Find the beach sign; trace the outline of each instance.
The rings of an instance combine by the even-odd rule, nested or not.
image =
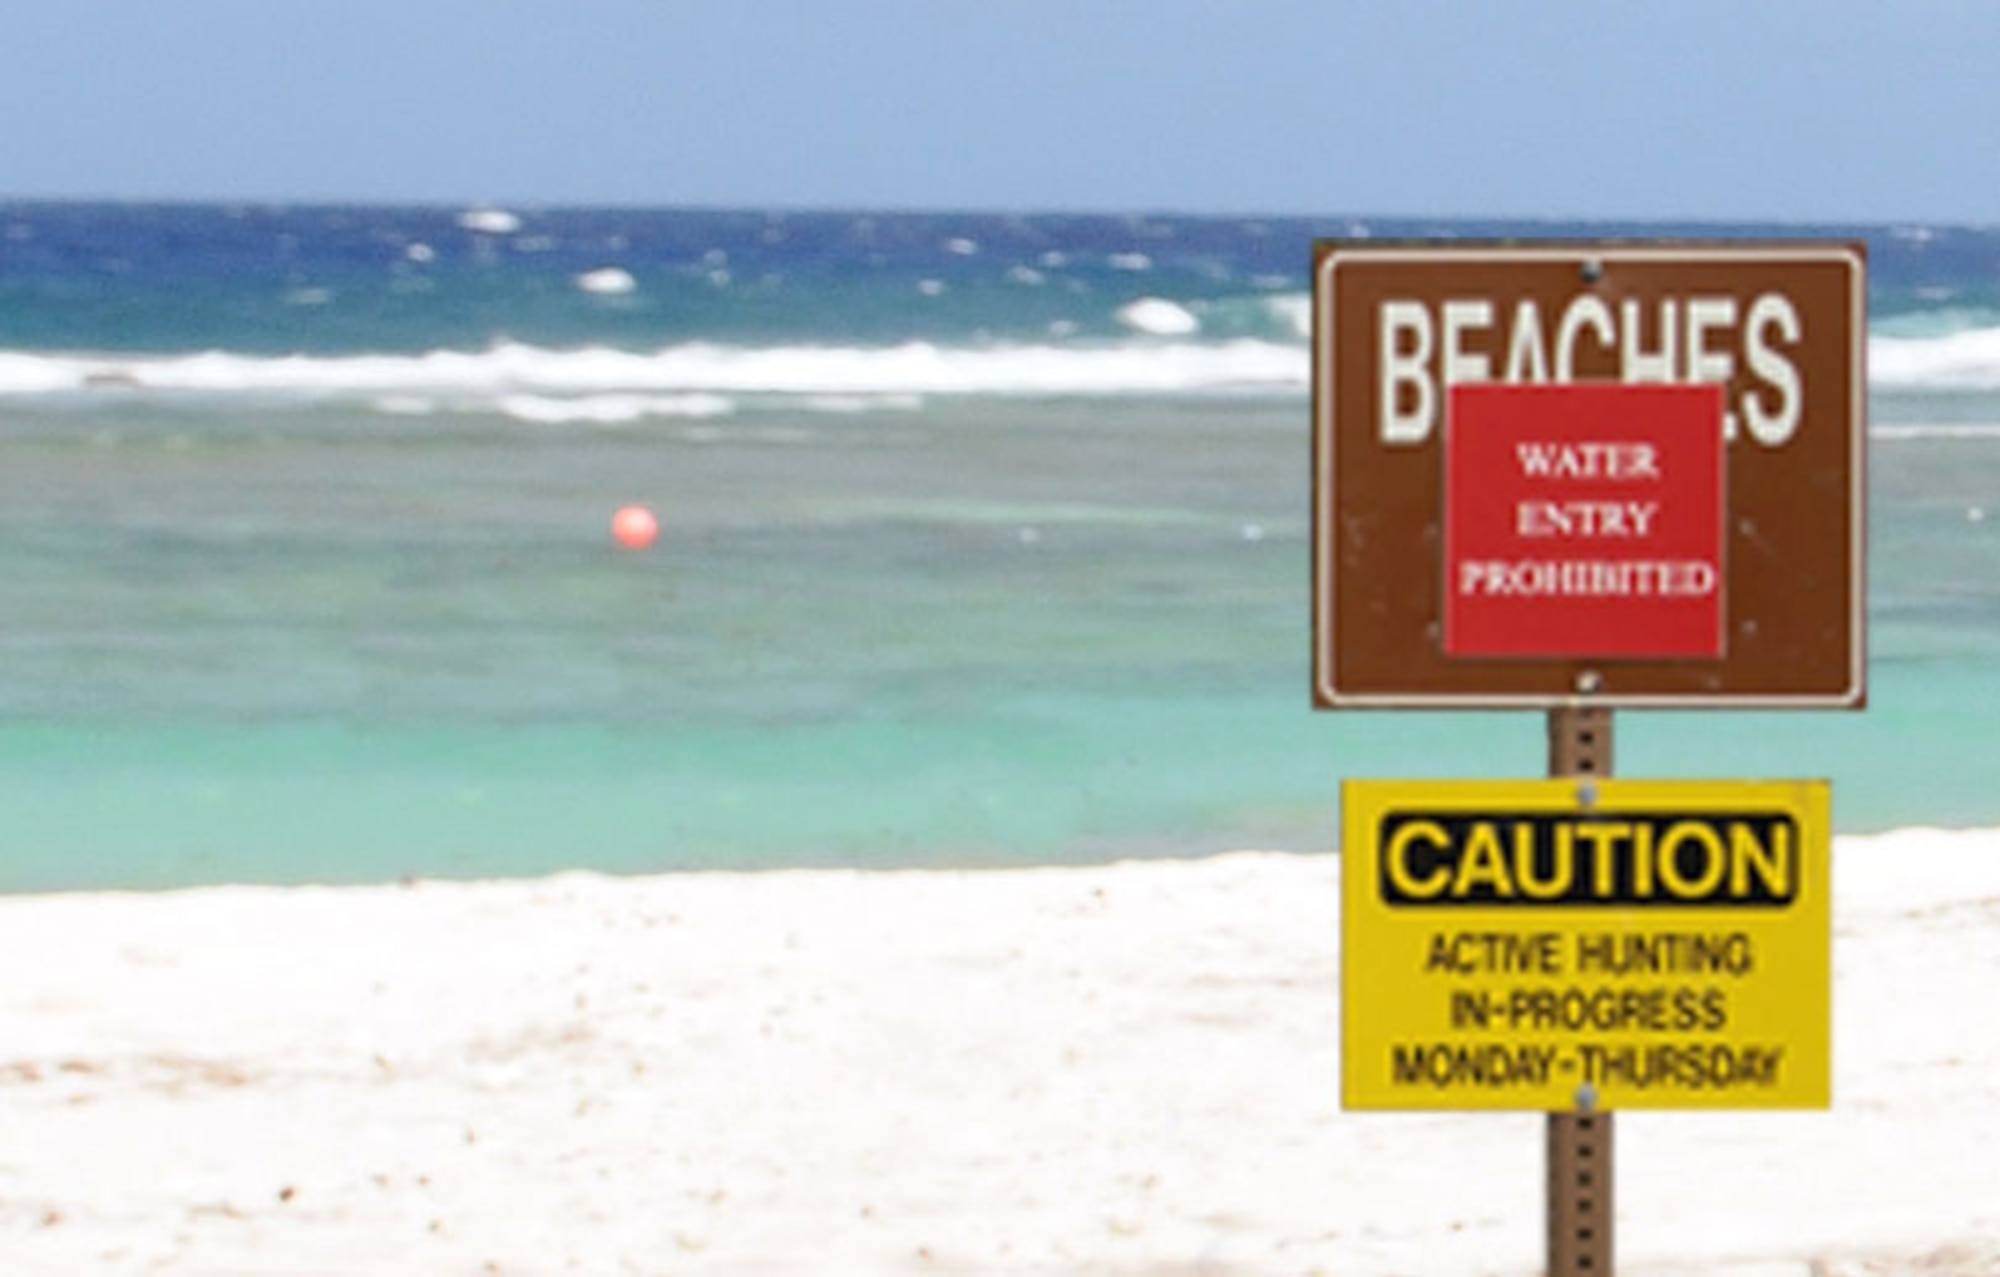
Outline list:
[[[1865,698],[1864,609],[1865,278],[1863,246],[1844,242],[1388,242],[1320,241],[1314,256],[1313,689],[1319,707],[1562,706],[1582,694],[1603,705],[1861,705]]]
[[[1830,789],[1825,781],[1658,781],[1566,778],[1524,781],[1346,781],[1343,786],[1341,1048],[1344,1107],[1355,1109],[1571,1111],[1822,1108],[1830,1104]]]

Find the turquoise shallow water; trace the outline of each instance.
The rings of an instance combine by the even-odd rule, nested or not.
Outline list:
[[[699,867],[1032,863],[1259,846],[1330,847],[1339,776],[1535,775],[1543,763],[1535,714],[1315,713],[1306,708],[1306,524],[1302,402],[1258,397],[1059,405],[977,401],[925,413],[858,414],[802,433],[724,438],[630,429],[570,441],[490,420],[350,436],[339,413],[316,410],[267,438],[82,444],[14,425],[0,585],[11,601],[0,747],[8,889],[542,873],[576,865],[623,873]],[[1985,749],[2000,691],[2000,539],[1972,517],[2000,475],[2000,443],[1932,436],[1881,442],[1875,450],[1872,705],[1865,713],[1625,712],[1617,765],[1626,775],[1832,775],[1841,829],[2000,822]],[[630,495],[652,501],[667,525],[662,544],[638,556],[611,548],[603,519]]]
[[[1340,776],[1536,776],[1542,763],[1542,724],[1533,714],[1312,716],[1294,696],[1264,693],[1171,699],[1131,695],[1020,703],[973,720],[879,716],[724,729],[648,724],[347,724],[331,722],[14,724],[0,731],[0,800],[7,810],[9,890],[171,886],[210,881],[341,882],[537,874],[579,865],[613,873],[798,865],[878,867],[1055,863],[1132,855],[1197,854],[1250,845],[1319,852],[1333,847]],[[1993,822],[1992,769],[1963,746],[1985,731],[2000,679],[1985,670],[1882,672],[1867,715],[1625,713],[1618,722],[1618,770],[1631,775],[1834,777],[1836,824],[1844,831]]]
[[[810,236],[760,216],[531,214],[514,238],[471,235],[445,211],[259,212],[18,209],[1,253],[0,474],[0,890],[818,865],[1014,864],[1332,845],[1342,776],[1537,776],[1545,763],[1537,714],[1336,713],[1308,710],[1308,428],[1301,314],[1309,225],[928,219],[814,222]],[[1912,246],[1881,236],[1882,357],[1871,451],[1871,702],[1865,713],[1624,712],[1617,767],[1628,776],[1832,776],[1840,829],[2000,824],[1989,742],[2000,686],[2000,315],[1980,299],[2000,242],[1965,232]],[[605,522],[627,500],[656,509],[664,536],[645,554],[614,550]],[[618,263],[632,272],[631,293],[591,295],[572,275]],[[1927,318],[1920,293],[1961,288]]]

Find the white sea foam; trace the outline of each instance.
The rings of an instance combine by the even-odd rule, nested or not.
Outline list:
[[[831,415],[856,415],[868,412],[889,410],[910,411],[921,409],[924,404],[923,396],[912,394],[874,394],[870,395],[815,395],[804,398],[803,406],[811,411]]]
[[[1053,324],[1047,344],[956,346],[917,342],[871,347],[816,345],[749,347],[696,342],[640,352],[597,347],[558,350],[508,342],[480,350],[439,350],[418,354],[259,356],[221,350],[168,356],[0,350],[0,398],[73,393],[174,394],[478,398],[507,394],[600,395],[756,394],[813,396],[1153,394],[1245,389],[1302,391],[1309,385],[1310,361],[1301,340],[1201,340],[1198,318],[1180,303],[1147,297],[1124,308],[1120,319],[1137,332],[1130,342],[1085,343],[1072,327]],[[2000,390],[2000,327],[1916,339],[1877,336],[1870,345],[1874,388],[1907,392]],[[1311,311],[1303,295],[1262,301],[1302,335]]]
[[[1982,327],[1923,337],[1878,336],[1869,343],[1869,374],[1873,385],[1890,388],[2000,390],[2000,327]]]
[[[617,267],[605,267],[584,272],[576,276],[574,282],[578,290],[595,295],[625,295],[636,291],[637,283],[633,275],[627,270]]]
[[[504,414],[522,421],[546,424],[578,423],[604,425],[627,424],[648,418],[670,417],[704,419],[727,415],[735,410],[735,402],[727,396],[709,394],[657,395],[606,394],[569,397],[515,394],[498,397],[494,406]]]
[[[1275,319],[1300,338],[1309,338],[1311,334],[1312,312],[1312,302],[1309,294],[1295,293],[1270,298],[1267,304],[1269,310]]]
[[[475,232],[497,235],[510,235],[521,229],[522,221],[518,215],[503,209],[486,206],[479,206],[463,210],[456,219],[461,228]]]
[[[1051,345],[956,347],[917,342],[881,347],[800,346],[755,348],[693,343],[644,352],[597,348],[558,350],[507,343],[481,351],[440,350],[418,355],[260,356],[218,351],[176,356],[52,355],[0,351],[0,395],[20,396],[106,390],[124,393],[296,396],[488,398],[498,395],[619,395],[756,394],[816,396],[1041,395],[1119,395],[1242,389],[1304,389],[1309,363],[1297,344],[1256,341],[1159,343],[1150,341],[1087,346]]]
[[[1184,306],[1158,297],[1144,297],[1129,303],[1117,311],[1118,320],[1128,327],[1141,332],[1159,336],[1188,336],[1200,330],[1200,323],[1196,316]]]
[[[62,357],[16,352],[0,352],[0,393],[23,395],[64,391],[78,388],[88,383],[87,373],[81,361]]]

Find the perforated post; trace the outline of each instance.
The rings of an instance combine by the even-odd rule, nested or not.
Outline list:
[[[1613,1272],[1614,1179],[1613,1174],[1614,1126],[1612,1114],[1590,1111],[1595,1096],[1581,1092],[1575,1111],[1551,1113],[1547,1120],[1547,1272],[1550,1277],[1606,1277]],[[1609,776],[1612,769],[1612,726],[1610,709],[1577,707],[1552,710],[1549,714],[1549,775],[1556,778]]]
[[[1612,714],[1609,708],[1570,707],[1552,710],[1549,714],[1549,775],[1554,778],[1610,775],[1612,771]]]

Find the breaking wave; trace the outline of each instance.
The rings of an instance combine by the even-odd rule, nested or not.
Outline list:
[[[641,351],[599,347],[562,349],[502,342],[484,350],[435,350],[418,354],[302,355],[269,356],[227,351],[152,355],[0,351],[0,397],[80,393],[255,395],[315,398],[479,395],[654,397],[635,412],[699,415],[708,409],[699,398],[663,403],[660,396],[771,395],[871,401],[886,396],[1135,396],[1213,392],[1303,392],[1310,384],[1310,363],[1303,340],[1203,339],[1189,335],[1195,321],[1186,308],[1150,299],[1127,309],[1125,321],[1142,334],[1126,342],[960,346],[918,340],[883,346],[794,345],[759,347],[694,342]],[[1875,334],[1868,345],[1872,388],[1901,392],[2000,391],[2000,325],[1918,337]],[[1303,329],[1308,319],[1302,298],[1284,297],[1261,303]],[[631,403],[589,410],[615,416],[634,412]]]
[[[0,352],[0,395],[20,396],[78,392],[276,395],[309,397],[449,395],[592,395],[677,396],[757,394],[827,397],[938,395],[1083,396],[1303,389],[1309,368],[1301,347],[1244,339],[1228,343],[1149,342],[1086,347],[1037,346],[953,347],[917,341],[882,347],[801,346],[756,348],[694,343],[641,352],[602,348],[562,350],[506,343],[478,352],[438,350],[416,355],[260,356],[223,352],[138,357]]]
[[[2000,390],[2000,327],[1978,327],[1923,337],[1874,336],[1870,344],[1870,379],[1877,387],[1904,390]]]

